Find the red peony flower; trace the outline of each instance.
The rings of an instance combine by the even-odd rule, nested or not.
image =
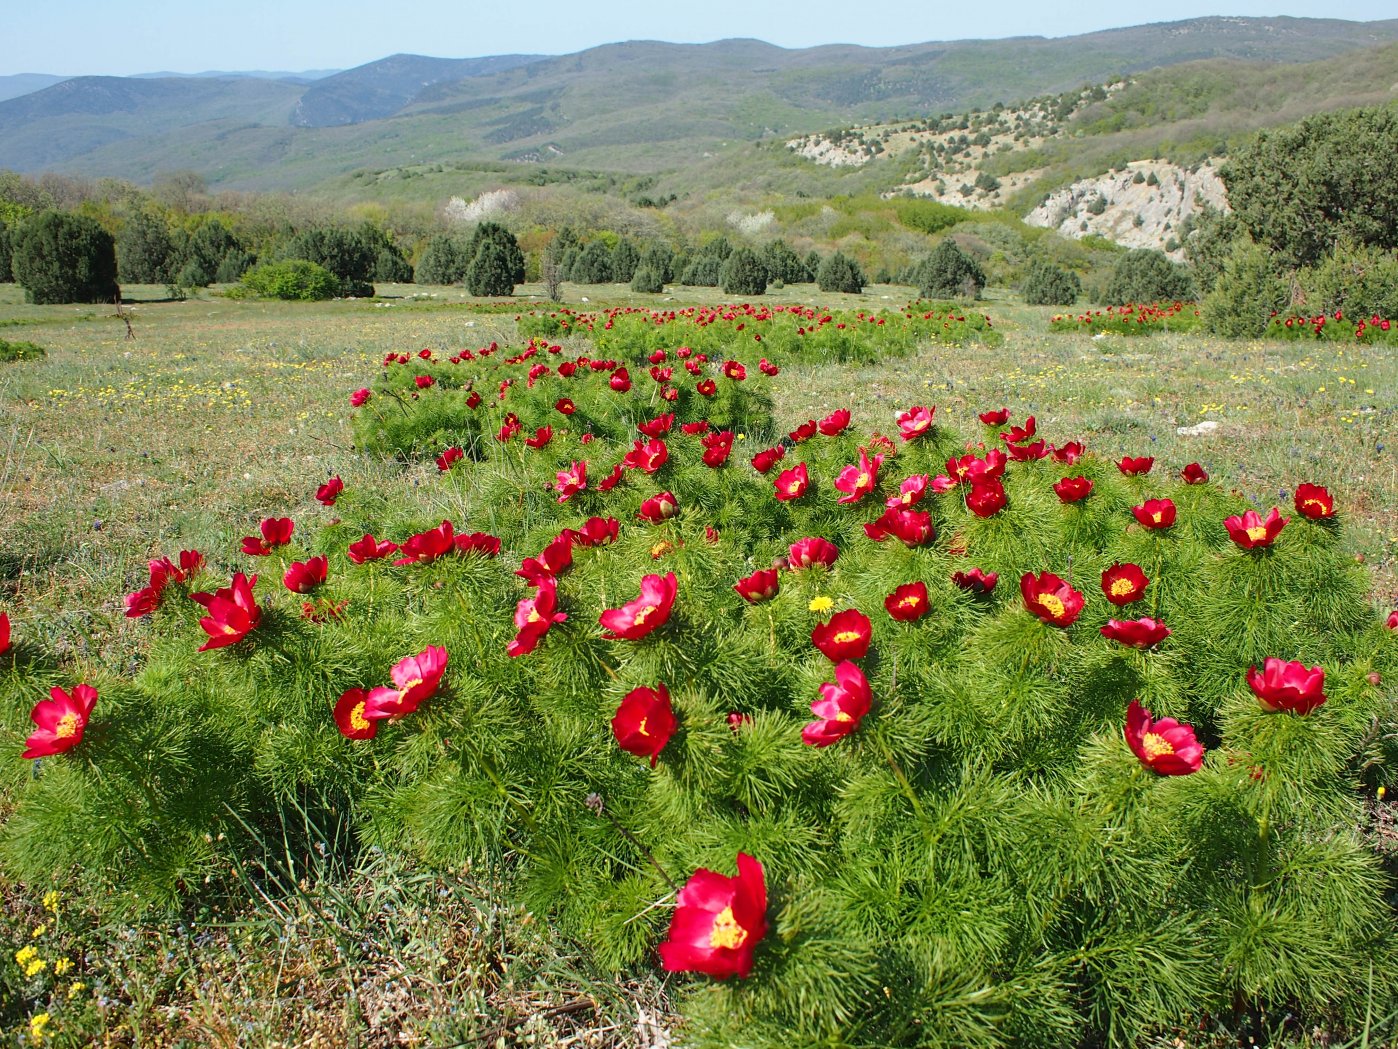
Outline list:
[[[767,898],[762,864],[741,851],[737,856],[737,875],[730,878],[704,868],[697,869],[680,891],[667,940],[658,946],[663,968],[671,972],[700,972],[722,980],[735,975],[745,979],[752,969],[754,948],[768,932],[765,917]]]
[[[946,462],[947,470],[953,483],[973,483],[978,480],[987,480],[998,479],[1003,476],[1008,459],[1004,452],[993,448],[982,458],[969,454],[958,459],[953,457]],[[937,490],[946,490],[945,486]]]
[[[750,604],[757,604],[773,598],[779,592],[779,574],[775,567],[756,571],[750,575],[739,580],[733,587],[734,591]]]
[[[585,547],[594,547],[615,542],[619,534],[619,523],[615,517],[603,518],[595,516],[588,519],[581,529],[573,532],[574,541]]]
[[[206,608],[208,615],[200,619],[199,624],[210,638],[198,651],[232,645],[244,639],[260,622],[261,611],[254,599],[253,590],[257,576],[248,577],[240,572],[233,574],[230,587],[218,589],[214,594],[202,593],[189,594],[190,598]]]
[[[11,624],[7,613],[0,612],[0,656],[11,649]]]
[[[1387,618],[1385,624],[1387,629],[1398,631],[1398,610],[1394,610]],[[5,646],[0,643],[0,653],[3,653]]]
[[[722,366],[722,374],[729,379],[736,381],[742,381],[746,379],[746,369],[741,363],[734,360],[729,360]]]
[[[929,408],[922,406],[916,406],[899,414],[896,419],[902,440],[909,441],[926,433],[931,429],[935,412],[935,407]]]
[[[97,690],[86,684],[79,684],[74,687],[71,695],[57,685],[50,690],[50,698],[37,703],[31,711],[31,719],[38,729],[26,739],[26,748],[21,756],[26,759],[43,758],[66,752],[80,743],[98,697]]]
[[[1161,775],[1188,775],[1201,769],[1203,750],[1189,724],[1181,724],[1171,717],[1153,721],[1151,712],[1142,707],[1139,700],[1132,699],[1123,733],[1127,744],[1145,767]]]
[[[706,420],[700,420],[693,422],[681,424],[681,429],[684,434],[692,436],[702,434],[709,430],[711,424]]]
[[[274,548],[285,545],[289,542],[294,529],[294,522],[289,518],[267,518],[260,522],[259,526],[261,537],[242,537],[242,552],[252,556],[268,556]]]
[[[550,576],[540,577],[536,585],[536,592],[531,596],[523,598],[518,602],[514,617],[518,635],[506,646],[506,652],[510,659],[529,654],[553,625],[567,620],[567,615],[557,610],[556,580]]]
[[[337,475],[332,477],[325,483],[319,486],[315,494],[315,498],[324,505],[328,507],[333,506],[344,489],[344,485],[341,478]]]
[[[1094,487],[1092,481],[1082,476],[1074,478],[1063,478],[1052,486],[1060,501],[1066,504],[1078,502],[1084,499],[1090,494]]]
[[[1325,702],[1327,698],[1323,692],[1325,672],[1321,666],[1307,669],[1301,661],[1284,662],[1280,659],[1269,657],[1264,662],[1264,670],[1260,675],[1254,665],[1248,672],[1247,681],[1263,708],[1270,712],[1285,711],[1306,716]]]
[[[648,474],[654,474],[668,459],[668,448],[665,442],[657,437],[648,441],[637,440],[632,449],[623,458],[622,465],[628,469],[636,469]]]
[[[1006,506],[1006,494],[1002,483],[998,479],[982,478],[972,483],[966,497],[966,506],[978,517],[987,518],[996,514]]]
[[[554,406],[556,411],[566,416],[574,414],[576,407],[573,401],[570,398],[564,397],[557,400]]]
[[[817,424],[815,420],[810,420],[799,425],[787,435],[793,442],[799,444],[815,436],[817,429]]]
[[[839,557],[839,550],[834,544],[821,537],[806,537],[789,546],[789,567],[794,570],[803,570],[818,563],[829,569]]]
[[[929,484],[929,477],[925,473],[908,477],[901,483],[898,495],[889,497],[886,501],[886,507],[910,507],[920,502],[925,495]]]
[[[1028,442],[1036,435],[1036,420],[1034,416],[1028,416],[1023,426],[1011,426],[1009,431],[1000,434],[1001,439],[1008,445],[1015,444],[1023,444]]]
[[[361,388],[352,392],[350,396],[350,402],[352,407],[359,407],[366,403],[371,397],[371,392],[366,388]]]
[[[369,692],[363,713],[364,718],[371,721],[405,716],[415,711],[421,702],[436,694],[448,662],[448,654],[446,648],[429,645],[423,652],[403,658],[392,669],[390,675],[394,685],[375,688]]]
[[[705,450],[702,454],[702,460],[707,467],[716,468],[724,464],[730,456],[733,447],[734,435],[731,430],[724,430],[719,432],[706,435],[701,440]]]
[[[1143,527],[1153,530],[1160,530],[1172,527],[1176,520],[1176,507],[1172,500],[1165,498],[1148,500],[1139,506],[1132,507],[1132,512],[1136,519]]]
[[[861,659],[866,655],[871,641],[872,625],[867,616],[855,609],[848,609],[835,614],[828,623],[819,623],[813,628],[811,636],[813,645],[835,664],[847,659]]]
[[[885,598],[884,605],[889,615],[896,620],[905,622],[916,621],[929,611],[929,598],[927,585],[920,581],[899,585],[894,591]]]
[[[1149,581],[1139,566],[1132,563],[1117,563],[1102,572],[1101,588],[1108,601],[1117,606],[1123,606],[1143,598]]]
[[[622,463],[618,463],[607,477],[598,482],[597,486],[597,490],[601,492],[606,492],[612,490],[622,479],[625,473],[625,469]]]
[[[643,501],[637,513],[638,518],[648,523],[657,524],[674,516],[678,509],[677,501],[672,492],[664,491]]]
[[[414,384],[420,389],[425,389],[435,385],[436,380],[433,376],[427,375],[418,375],[414,377]]]
[[[1004,425],[1008,420],[1010,414],[1008,408],[1002,408],[997,410],[991,410],[980,413],[979,418],[982,423],[991,427],[998,427]]]
[[[980,567],[974,567],[966,572],[957,571],[952,574],[952,581],[956,586],[977,596],[983,596],[993,591],[998,581],[998,573],[992,572],[984,572]]]
[[[574,461],[569,468],[557,472],[554,487],[559,494],[557,501],[561,503],[565,502],[580,491],[586,489],[587,485],[586,471],[587,467],[587,461]]]
[[[364,688],[355,687],[347,690],[341,695],[333,710],[333,716],[338,729],[347,739],[362,740],[374,738],[378,730],[378,722],[367,719],[364,715],[369,693]]]
[[[911,548],[931,541],[936,536],[930,512],[889,506],[877,521],[863,525],[867,536],[877,542],[882,542],[894,536]]]
[[[1073,465],[1081,458],[1085,451],[1084,446],[1081,442],[1075,441],[1052,448],[1052,456],[1055,461],[1067,465]]]
[[[837,499],[837,503],[846,504],[857,502],[872,491],[877,483],[877,473],[884,456],[876,454],[870,459],[867,449],[860,447],[859,463],[844,466],[834,483],[834,487],[844,494]]]
[[[1008,456],[1017,462],[1035,461],[1046,458],[1049,454],[1049,447],[1043,439],[1031,443],[1020,445],[1007,445]]]
[[[1059,577],[1049,572],[1043,572],[1038,577],[1026,572],[1021,579],[1021,591],[1026,608],[1049,625],[1067,627],[1077,620],[1084,606],[1084,596]]]
[[[464,459],[464,450],[458,446],[451,446],[434,459],[439,472],[448,472],[454,464]]]
[[[466,403],[468,409],[475,410],[482,402],[483,398],[479,392],[473,391],[467,396]]]
[[[619,367],[611,375],[609,379],[609,384],[612,390],[621,393],[628,392],[631,388],[631,382],[629,376],[629,371],[624,367]]]
[[[677,577],[672,572],[662,576],[651,574],[642,577],[639,597],[615,609],[607,609],[598,618],[604,630],[603,637],[608,640],[639,640],[667,622],[670,616],[677,592]]]
[[[1194,485],[1206,483],[1210,478],[1207,472],[1198,462],[1192,462],[1184,467],[1181,472],[1181,477],[1184,482],[1188,484]]]
[[[454,527],[449,520],[443,520],[438,527],[410,536],[401,546],[399,552],[405,555],[393,563],[397,566],[418,563],[429,563],[455,550],[454,539]]]
[[[705,397],[714,397],[717,391],[717,386],[713,379],[705,379],[696,383],[696,392]]]
[[[1271,546],[1284,526],[1288,523],[1289,518],[1281,518],[1278,508],[1273,507],[1265,520],[1255,510],[1249,510],[1240,516],[1232,516],[1225,519],[1223,523],[1231,539],[1244,550]]]
[[[795,467],[782,471],[774,482],[775,494],[776,498],[781,501],[790,501],[798,498],[806,492],[809,486],[809,477],[806,463],[802,462]]]
[[[847,409],[837,409],[816,424],[820,434],[832,437],[841,434],[849,427],[851,420],[851,412]]]
[[[1130,457],[1124,456],[1117,464],[1121,473],[1127,476],[1138,476],[1148,474],[1152,468],[1155,461],[1153,457]]]
[[[454,538],[454,545],[458,553],[464,554],[477,553],[487,556],[493,557],[499,554],[501,547],[501,541],[498,537],[482,532],[467,533],[457,534]]]
[[[521,568],[514,573],[524,579],[531,585],[537,585],[538,581],[545,577],[556,577],[573,564],[571,534],[561,535],[546,546],[537,557],[527,557],[523,560]]]
[[[349,544],[347,555],[351,563],[363,565],[366,561],[382,559],[398,551],[398,545],[390,541],[378,541],[371,533],[366,533],[361,539]]]
[[[778,462],[785,456],[785,446],[778,445],[759,452],[753,456],[751,461],[754,468],[760,473],[765,474]]]
[[[1318,520],[1332,517],[1335,511],[1333,498],[1325,487],[1309,483],[1302,483],[1297,486],[1294,496],[1294,505],[1297,512],[1312,520]]]
[[[802,741],[808,745],[819,747],[829,746],[856,730],[871,708],[872,700],[869,684],[863,672],[852,662],[844,661],[836,666],[836,684],[824,683],[820,686],[823,698],[812,703],[811,710],[820,720],[807,724],[802,731]]]
[[[663,682],[655,689],[643,686],[630,690],[622,700],[611,722],[614,735],[621,749],[637,756],[649,758],[651,767],[655,767],[659,756],[677,727],[670,696]]]
[[[324,555],[316,555],[303,562],[292,562],[284,574],[284,584],[290,591],[300,594],[308,593],[325,582],[328,574],[328,558]]]
[[[653,419],[637,424],[637,430],[644,436],[651,438],[659,438],[670,431],[676,418],[673,412],[660,415]]]
[[[779,374],[779,367],[770,363],[766,358],[762,358],[759,363],[759,369],[766,375],[770,377],[774,377]]]
[[[551,425],[545,425],[537,429],[534,437],[526,438],[524,442],[527,447],[538,450],[547,446],[553,438],[553,431]]]
[[[1102,636],[1130,647],[1145,649],[1158,644],[1173,633],[1163,622],[1147,617],[1132,621],[1123,621],[1111,619],[1100,630]]]

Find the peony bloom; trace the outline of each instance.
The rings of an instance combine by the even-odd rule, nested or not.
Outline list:
[[[537,557],[524,557],[521,568],[514,573],[524,579],[531,585],[537,585],[540,580],[547,577],[556,577],[571,566],[573,562],[571,533],[566,533],[556,538],[545,547]]]
[[[812,711],[820,720],[807,724],[802,731],[802,741],[808,745],[819,747],[828,746],[856,730],[871,708],[872,700],[869,684],[863,672],[852,662],[844,661],[836,666],[836,684],[824,683],[820,686],[823,698],[810,704]]]
[[[620,367],[615,370],[609,378],[609,384],[612,390],[621,393],[628,392],[631,388],[631,382],[628,369],[624,367]]]
[[[762,864],[740,851],[737,855],[737,876],[727,877],[705,868],[697,869],[680,891],[667,939],[658,947],[664,970],[672,972],[699,972],[720,979],[736,976],[746,978],[752,969],[754,947],[766,934],[767,897]]]
[[[38,729],[26,739],[26,748],[21,757],[28,759],[47,757],[68,751],[80,743],[98,697],[97,690],[86,684],[77,684],[71,695],[57,685],[50,690],[50,699],[39,701],[31,711],[31,719]]]
[[[328,558],[324,555],[316,555],[303,562],[292,562],[284,574],[284,584],[290,591],[300,594],[308,593],[325,582],[328,574]]]
[[[651,574],[644,576],[641,583],[639,596],[618,608],[605,610],[599,617],[600,624],[604,629],[603,637],[608,640],[640,640],[668,621],[677,593],[677,578],[672,572],[662,576]]]
[[[957,458],[950,458],[946,464],[951,486],[937,486],[937,490],[946,490],[958,483],[973,483],[979,480],[998,479],[1003,476],[1008,459],[1005,453],[997,449],[992,449],[982,458],[970,454]]]
[[[1009,457],[1017,462],[1034,461],[1044,459],[1050,454],[1049,447],[1045,441],[1041,439],[1032,443],[1019,445],[1013,444],[1007,445]]]
[[[1085,451],[1084,445],[1078,441],[1073,441],[1061,446],[1057,446],[1052,449],[1052,456],[1056,462],[1066,465],[1073,465],[1081,458]]]
[[[202,593],[189,594],[190,598],[206,608],[208,615],[200,619],[199,624],[210,637],[199,651],[232,645],[244,639],[260,622],[261,612],[252,593],[258,576],[247,577],[239,572],[234,574],[229,587],[218,589],[214,594]]]
[[[435,463],[440,472],[448,472],[454,464],[464,459],[464,450],[458,446],[451,446],[434,459]]]
[[[1386,628],[1390,630],[1398,631],[1398,609],[1389,614],[1385,623]],[[5,650],[4,637],[0,635],[0,654]],[[5,618],[0,614],[0,619]]]
[[[1059,498],[1061,502],[1066,504],[1078,502],[1086,498],[1093,489],[1093,482],[1082,476],[1074,478],[1064,478],[1053,484],[1052,488]]]
[[[966,497],[966,506],[978,517],[987,518],[996,514],[1006,506],[1006,494],[1002,483],[998,479],[982,478],[972,483]]]
[[[884,457],[878,453],[871,459],[866,448],[860,447],[859,464],[846,465],[841,471],[834,483],[834,487],[844,494],[837,499],[837,503],[846,504],[857,502],[872,491],[877,483],[877,473]]]
[[[606,492],[612,490],[622,479],[625,473],[625,467],[619,462],[607,477],[602,479],[597,485],[597,491]]]
[[[982,412],[978,416],[981,422],[986,425],[992,427],[997,427],[1005,425],[1009,417],[1009,409],[1001,407],[1001,409]]]
[[[1123,621],[1111,619],[1099,630],[1104,638],[1116,641],[1126,646],[1144,649],[1157,645],[1173,632],[1161,621],[1146,617],[1132,621]]]
[[[1021,591],[1026,608],[1049,625],[1067,627],[1077,620],[1084,606],[1084,596],[1059,577],[1049,572],[1043,572],[1038,577],[1026,572],[1021,579]]]
[[[7,613],[0,612],[0,656],[11,649],[11,624]]]
[[[1172,500],[1164,498],[1145,501],[1141,506],[1132,507],[1132,512],[1136,519],[1143,527],[1153,530],[1159,530],[1172,527],[1176,520],[1176,507]]]
[[[350,402],[352,407],[359,407],[368,402],[371,397],[371,392],[366,388],[361,388],[352,392],[350,396]]]
[[[637,513],[638,518],[648,523],[658,524],[674,516],[678,509],[677,501],[672,492],[664,491],[643,501]]]
[[[1133,457],[1125,456],[1116,463],[1122,474],[1128,476],[1141,476],[1149,473],[1155,461],[1153,457]]]
[[[1149,581],[1140,567],[1131,563],[1122,564],[1117,563],[1102,572],[1101,588],[1108,601],[1119,607],[1143,598]]]
[[[734,434],[730,429],[706,435],[701,439],[704,449],[702,460],[707,467],[716,468],[723,465],[731,455],[734,439]]]
[[[464,554],[477,553],[491,557],[497,556],[501,548],[501,541],[498,537],[482,532],[474,532],[469,534],[464,533],[455,535],[453,544],[457,552]]]
[[[622,464],[626,469],[638,469],[647,474],[654,474],[668,459],[668,448],[665,442],[657,437],[647,441],[637,440],[632,449],[623,457]]]
[[[966,572],[957,571],[953,573],[952,578],[953,583],[960,588],[976,596],[983,596],[993,591],[998,581],[998,572],[984,572],[980,567],[974,567]]]
[[[417,388],[422,389],[430,388],[436,384],[435,377],[428,375],[418,375],[414,377],[414,382]]]
[[[545,425],[537,429],[533,437],[526,438],[524,442],[527,447],[537,450],[544,448],[551,442],[553,435],[552,425]]]
[[[693,422],[681,424],[681,431],[685,434],[691,436],[702,434],[706,432],[710,427],[708,420],[700,420]]]
[[[809,477],[806,463],[802,462],[795,467],[782,471],[774,482],[775,494],[776,498],[781,501],[790,501],[798,498],[806,492],[809,486]]]
[[[736,381],[744,381],[746,378],[746,367],[739,362],[734,360],[729,360],[722,366],[722,374],[729,379]]]
[[[1027,416],[1024,426],[1012,425],[1008,431],[1000,434],[1001,439],[1008,445],[1015,444],[1023,444],[1028,442],[1036,435],[1036,420],[1034,416]]]
[[[576,407],[573,401],[567,397],[562,397],[557,400],[554,406],[556,411],[566,416],[574,414]]]
[[[577,544],[584,547],[594,547],[615,542],[619,534],[619,523],[615,517],[603,518],[595,516],[588,519],[580,530],[572,530],[572,538]]]
[[[884,605],[889,615],[896,620],[905,622],[916,621],[929,611],[929,598],[927,585],[920,581],[899,585],[894,591],[885,598]]]
[[[336,474],[325,483],[319,486],[315,494],[315,498],[324,505],[328,507],[334,506],[335,502],[344,489],[343,480]]]
[[[428,563],[454,551],[454,527],[450,521],[444,520],[435,528],[413,535],[402,544],[399,552],[405,556],[393,562],[397,566],[418,563]]]
[[[1321,666],[1307,669],[1301,661],[1284,662],[1280,659],[1269,657],[1264,662],[1263,672],[1259,674],[1255,665],[1248,672],[1247,681],[1263,708],[1270,712],[1286,711],[1304,716],[1323,704],[1327,698],[1323,692],[1325,672]]]
[[[837,409],[816,424],[818,432],[823,435],[832,437],[841,434],[849,427],[851,420],[851,412],[847,409]]]
[[[348,559],[355,564],[361,565],[368,561],[383,559],[398,551],[398,545],[390,541],[379,541],[371,533],[367,533],[360,539],[350,544],[347,551]]]
[[[888,506],[877,521],[863,525],[867,536],[878,543],[894,536],[910,547],[920,546],[936,537],[930,511],[921,511]]]
[[[1123,732],[1126,742],[1143,766],[1161,775],[1188,775],[1201,769],[1203,750],[1189,724],[1181,724],[1171,717],[1153,721],[1151,712],[1142,707],[1139,700],[1132,699]]]
[[[1188,484],[1194,485],[1206,483],[1209,479],[1209,475],[1205,469],[1197,462],[1192,462],[1184,467],[1181,472],[1181,477],[1184,482]]]
[[[779,374],[779,367],[770,363],[766,358],[762,358],[759,362],[759,368],[762,373],[770,377],[774,377]]]
[[[750,575],[739,580],[733,587],[734,591],[750,604],[757,604],[773,598],[779,591],[779,574],[775,567],[756,571]]]
[[[935,407],[929,408],[922,406],[916,406],[899,414],[896,419],[902,441],[909,441],[926,433],[931,429],[935,412]]]
[[[697,393],[705,397],[712,397],[716,395],[717,390],[717,386],[714,380],[710,379],[705,379],[698,382],[695,387]]]
[[[871,641],[872,625],[867,616],[855,609],[848,609],[835,614],[829,622],[816,624],[811,633],[812,643],[819,651],[833,662],[838,663],[844,660],[861,659],[866,655]]]
[[[561,503],[565,502],[573,496],[587,487],[587,480],[586,475],[587,461],[574,461],[569,468],[557,472],[554,487],[559,494],[557,501]]]
[[[365,718],[365,711],[369,692],[363,688],[355,687],[347,690],[340,696],[333,710],[333,716],[337,727],[343,736],[349,739],[362,740],[374,738],[378,730],[378,721]]]
[[[1244,550],[1271,546],[1289,519],[1280,517],[1279,509],[1274,506],[1264,520],[1255,510],[1249,510],[1240,516],[1232,516],[1225,519],[1223,523],[1231,539]]]
[[[404,716],[415,711],[421,702],[436,694],[448,662],[448,654],[446,648],[429,645],[423,652],[401,659],[391,670],[392,687],[381,687],[370,690],[362,716],[371,721]]]
[[[652,769],[656,766],[658,757],[677,728],[677,720],[674,714],[670,696],[664,683],[659,683],[657,688],[639,687],[632,690],[623,698],[611,722],[614,735],[622,750],[641,757],[649,757]]]
[[[789,546],[789,567],[794,570],[803,570],[818,563],[829,569],[839,557],[839,550],[834,544],[821,537],[806,537]]]
[[[1312,520],[1318,520],[1332,517],[1335,511],[1333,498],[1325,487],[1309,483],[1302,483],[1297,486],[1294,496],[1294,505],[1297,512]]]
[[[930,477],[926,474],[919,474],[908,477],[901,483],[898,495],[889,497],[886,501],[886,507],[909,507],[915,505],[923,499],[928,488]]]
[[[659,415],[653,419],[637,424],[636,429],[644,436],[650,438],[659,438],[670,431],[675,419],[675,414],[672,412]]]
[[[799,425],[787,435],[793,443],[799,444],[815,436],[817,429],[817,424],[815,420],[810,420]]]
[[[544,576],[536,584],[536,592],[531,596],[523,598],[518,602],[514,617],[518,635],[506,646],[506,653],[512,659],[532,652],[540,640],[554,624],[566,621],[567,615],[557,610],[556,580],[552,577]]]
[[[777,445],[771,448],[758,452],[753,456],[751,461],[755,470],[760,473],[765,474],[778,462],[784,457],[786,449],[781,445]]]
[[[261,537],[247,536],[242,539],[242,552],[252,556],[268,556],[274,548],[288,544],[294,529],[294,522],[289,518],[267,518],[260,522],[259,526]]]

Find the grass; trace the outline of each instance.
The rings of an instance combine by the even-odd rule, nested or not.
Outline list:
[[[42,638],[76,666],[122,672],[142,657],[141,629],[123,618],[122,595],[144,583],[146,558],[195,545],[226,566],[261,516],[309,514],[317,481],[338,472],[348,485],[416,483],[420,475],[359,457],[352,446],[347,394],[369,382],[385,352],[517,343],[513,312],[469,312],[460,289],[394,287],[382,301],[303,304],[236,302],[204,294],[185,302],[164,302],[162,288],[133,288],[133,340],[120,319],[98,307],[25,306],[16,287],[0,285],[0,320],[17,340],[39,340],[48,356],[0,366],[0,604],[20,631]],[[637,1033],[636,1009],[665,1016],[665,984],[650,976],[630,987],[601,982],[587,960],[494,892],[492,871],[425,871],[405,857],[351,854],[333,836],[301,831],[286,840],[321,838],[325,847],[303,855],[275,840],[236,877],[243,896],[141,927],[102,924],[94,901],[65,900],[61,915],[40,905],[47,886],[4,885],[0,940],[37,946],[51,967],[30,978],[0,958],[0,1025],[25,1033],[36,1009],[52,1012],[51,1034],[68,1027],[106,1045],[353,1045],[412,1044],[651,1045]],[[1389,351],[1323,343],[1225,342],[1189,332],[1130,339],[1048,331],[1051,313],[994,292],[982,304],[1006,339],[998,346],[937,347],[876,367],[821,367],[779,387],[778,420],[789,425],[845,405],[866,425],[892,431],[894,412],[915,403],[936,404],[940,420],[974,437],[977,411],[1006,404],[1017,418],[1033,413],[1049,441],[1080,439],[1102,454],[1155,454],[1162,472],[1194,460],[1266,509],[1303,479],[1329,485],[1347,519],[1354,555],[1371,563],[1376,602],[1398,600],[1398,468],[1394,445],[1398,363]],[[673,308],[714,298],[712,289],[679,289],[660,297],[567,285],[569,305],[644,304]],[[870,309],[901,307],[909,289],[878,285],[862,296],[827,296],[801,285],[767,298]],[[1257,1018],[1258,1045],[1314,1045],[1273,1017]],[[1181,1031],[1179,1045],[1234,1045],[1237,1032]],[[76,960],[72,974],[60,982],[51,965],[59,956]],[[1220,424],[1202,437],[1177,432],[1203,421]],[[1392,821],[1383,807],[1376,813],[1391,847]],[[520,295],[520,309],[548,304]]]

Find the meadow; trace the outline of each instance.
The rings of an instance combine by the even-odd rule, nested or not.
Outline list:
[[[438,358],[490,345],[523,348],[516,314],[551,311],[534,286],[523,286],[510,306],[473,303],[455,288],[380,287],[380,300],[300,304],[237,302],[205,293],[184,302],[161,301],[157,288],[131,288],[130,328],[106,306],[25,306],[14,285],[0,286],[0,338],[43,346],[44,359],[0,363],[0,603],[14,629],[88,674],[123,675],[141,665],[152,639],[143,622],[127,618],[123,596],[142,587],[150,558],[195,547],[223,566],[265,517],[332,520],[315,491],[332,474],[353,491],[437,485],[432,462],[367,456],[357,449],[349,395],[375,381],[385,356],[431,349]],[[408,1044],[665,1045],[671,982],[643,969],[629,983],[609,980],[577,942],[551,934],[516,902],[499,897],[499,871],[422,866],[384,849],[364,854],[351,869],[297,855],[264,836],[264,851],[231,879],[243,895],[195,903],[177,917],[122,923],[96,900],[50,895],[53,885],[7,883],[1,936],[70,961],[66,971],[4,976],[0,1021],[24,1038],[61,1044]],[[1258,510],[1289,506],[1298,481],[1328,486],[1346,523],[1344,557],[1366,564],[1368,597],[1377,606],[1398,606],[1398,354],[1389,346],[1299,340],[1228,342],[1188,329],[1140,335],[1054,329],[1054,309],[1027,307],[993,288],[985,300],[959,309],[989,315],[994,334],[951,345],[928,339],[909,355],[867,363],[802,363],[799,380],[771,385],[772,413],[781,431],[846,408],[863,428],[896,434],[896,416],[914,404],[936,406],[936,418],[966,434],[977,432],[977,413],[1005,406],[1014,420],[1034,415],[1042,432],[1078,440],[1104,460],[1153,455],[1171,475],[1195,461],[1232,497]],[[711,289],[679,289],[659,299],[617,287],[563,288],[570,309],[635,306],[671,310],[712,303]],[[823,295],[811,286],[789,288],[760,300],[856,311],[902,311],[910,289],[875,285],[860,296]],[[1249,1021],[1270,1044],[1308,1044],[1282,1017],[1260,1014]],[[1174,1044],[1232,1044],[1214,1019],[1194,1018]],[[1392,849],[1386,806],[1366,808],[1370,844]],[[48,975],[43,1000],[63,1002],[34,1033],[34,983]],[[592,339],[556,337],[568,354],[594,352]],[[10,769],[0,801],[9,808],[22,768]],[[739,432],[734,460],[760,452]],[[459,508],[479,511],[468,483]],[[22,733],[5,742],[17,754]]]

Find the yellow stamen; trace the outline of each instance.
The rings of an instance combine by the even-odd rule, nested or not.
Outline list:
[[[750,934],[736,921],[731,906],[725,908],[716,918],[710,936],[710,946],[716,948],[736,949],[742,946]]]
[[[1119,578],[1112,582],[1109,593],[1113,596],[1125,596],[1135,592],[1135,586],[1129,579],[1123,578]]]
[[[637,731],[640,735],[648,737],[650,735],[647,728],[648,721],[648,717],[643,717],[637,727]]]
[[[642,626],[649,617],[657,611],[657,606],[646,606],[636,613],[634,618],[633,625],[638,626]]]
[[[1267,535],[1267,528],[1264,526],[1256,526],[1246,530],[1246,534],[1250,540],[1255,542],[1265,539]]]
[[[1142,748],[1149,760],[1153,760],[1159,757],[1175,753],[1175,748],[1162,736],[1156,733],[1148,732],[1142,737]]]
[[[1038,602],[1040,607],[1048,611],[1054,619],[1059,619],[1064,615],[1066,610],[1063,601],[1055,595],[1051,594],[1041,594],[1038,598]]]
[[[832,639],[833,642],[841,644],[847,644],[860,640],[861,636],[858,632],[849,630],[837,632]]]
[[[370,728],[370,723],[363,715],[366,705],[365,701],[361,701],[352,708],[349,715],[349,722],[352,728],[356,731],[364,731]]]
[[[69,738],[77,734],[79,727],[79,716],[75,713],[69,712],[60,719],[55,729],[55,736],[60,739]]]

